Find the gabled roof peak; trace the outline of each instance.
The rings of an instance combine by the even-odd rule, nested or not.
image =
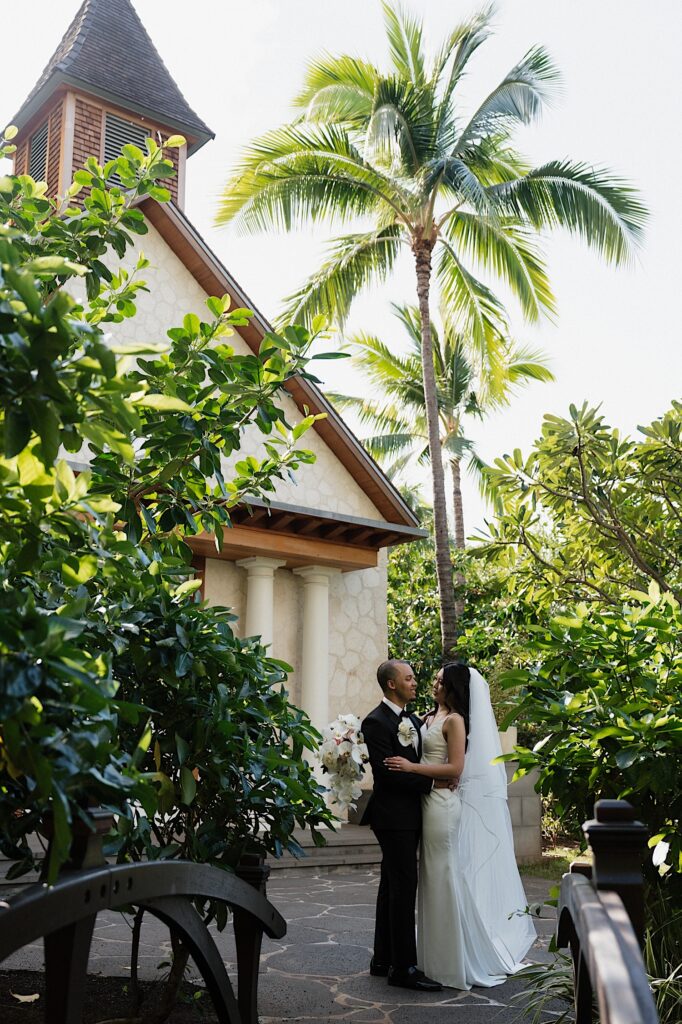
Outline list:
[[[149,118],[190,136],[196,141],[190,147],[190,153],[213,137],[213,133],[187,102],[164,63],[130,0],[84,0],[35,86],[12,122],[22,127],[60,84],[72,85],[106,99],[121,108]]]

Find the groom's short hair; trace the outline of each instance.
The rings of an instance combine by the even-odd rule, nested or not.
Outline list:
[[[403,664],[408,664],[404,659],[389,659],[380,664],[377,670],[377,680],[383,692],[387,690],[389,681],[397,679],[397,666]]]

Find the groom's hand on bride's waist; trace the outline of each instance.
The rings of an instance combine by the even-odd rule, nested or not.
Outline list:
[[[438,779],[434,780],[434,784],[433,788],[438,789],[445,789],[447,788],[453,790],[457,789],[458,779],[454,778],[447,779]]]

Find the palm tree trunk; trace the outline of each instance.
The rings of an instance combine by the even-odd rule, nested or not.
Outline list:
[[[461,464],[459,459],[451,459],[450,464],[452,477],[453,491],[454,544],[459,549],[465,549],[465,534],[461,488]]]
[[[463,551],[465,547],[465,534],[461,485],[461,459],[452,459],[450,463],[453,492],[454,543],[457,549]],[[455,570],[454,577],[455,586],[458,592],[455,601],[456,615],[459,620],[464,612],[464,597],[465,577],[460,568]]]
[[[445,477],[440,442],[436,385],[431,332],[429,300],[433,241],[420,239],[413,243],[417,280],[417,292],[421,321],[421,356],[425,406],[432,477],[436,566],[439,594],[441,633],[443,658],[447,659],[454,656],[457,631],[457,618],[453,582],[453,567],[450,554],[445,489]]]

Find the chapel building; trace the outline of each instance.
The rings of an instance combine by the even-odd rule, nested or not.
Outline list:
[[[237,632],[243,636],[260,635],[274,656],[294,666],[288,685],[291,697],[319,727],[341,712],[366,713],[380,699],[374,671],[387,654],[387,547],[425,536],[408,506],[317,386],[300,378],[289,383],[281,400],[290,423],[302,419],[303,409],[327,415],[304,437],[304,446],[314,450],[316,462],[297,471],[295,482],[280,482],[269,508],[257,501],[236,510],[220,554],[210,534],[189,538],[205,597],[211,603],[230,606],[238,617]],[[117,342],[161,339],[190,312],[203,316],[207,296],[229,294],[234,306],[251,308],[256,315],[231,341],[238,355],[256,351],[270,324],[234,278],[235,242],[230,240],[230,271],[208,246],[184,213],[188,159],[215,136],[189,105],[156,50],[130,0],[84,0],[37,83],[11,122],[19,128],[14,170],[47,182],[50,195],[63,195],[76,171],[90,154],[103,164],[129,142],[144,148],[146,137],[184,135],[187,145],[170,152],[178,174],[167,182],[173,201],[163,205],[148,197],[140,205],[149,229],[142,248],[152,264],[144,274],[150,290],[137,296],[138,316],[111,328]],[[257,452],[261,435],[247,433],[240,456]],[[131,253],[125,263],[133,265],[138,253]]]

